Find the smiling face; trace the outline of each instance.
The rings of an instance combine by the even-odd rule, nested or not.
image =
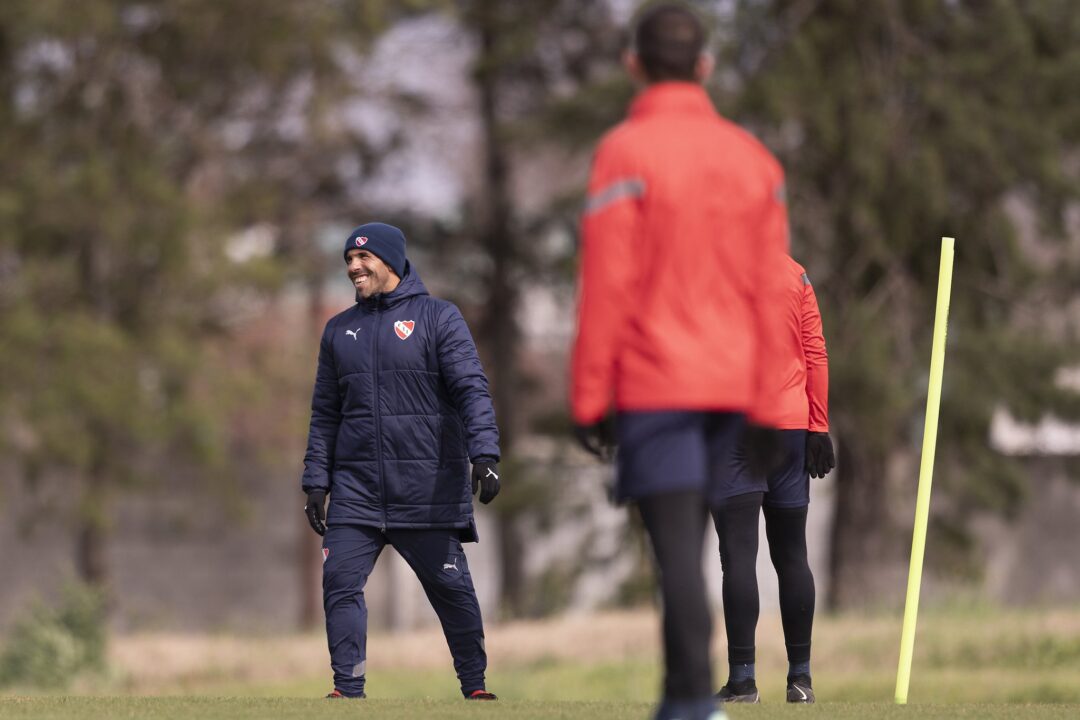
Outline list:
[[[377,256],[367,250],[359,249],[353,249],[346,254],[347,274],[354,287],[362,298],[366,299],[378,294],[388,293],[395,289],[400,282],[400,278]]]

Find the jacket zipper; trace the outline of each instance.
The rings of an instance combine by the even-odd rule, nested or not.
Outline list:
[[[387,510],[386,489],[383,468],[381,449],[382,441],[379,402],[379,382],[378,341],[381,317],[380,300],[376,306],[374,329],[373,352],[373,412],[375,421],[376,439],[377,467],[378,479],[380,490],[381,512],[382,513],[380,529],[385,534],[387,525]]]

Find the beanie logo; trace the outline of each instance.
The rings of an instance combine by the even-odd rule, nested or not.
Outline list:
[[[322,548],[323,562],[324,563],[328,560],[330,553],[330,549],[328,548]]]
[[[365,236],[359,236],[355,239],[355,243],[357,247],[362,247],[368,242],[368,238]]]
[[[412,333],[416,322],[410,319],[409,321],[395,321],[394,326],[395,332],[400,339],[403,340],[407,339]]]

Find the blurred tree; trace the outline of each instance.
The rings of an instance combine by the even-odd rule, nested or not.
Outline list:
[[[1076,327],[1057,314],[1078,286],[1078,254],[1065,243],[1065,209],[1078,198],[1077,157],[1080,123],[1080,16],[1072,2],[1039,0],[1024,3],[929,0],[782,0],[774,2],[738,2],[726,61],[738,74],[730,112],[762,135],[787,168],[793,230],[792,253],[807,266],[821,300],[831,363],[831,413],[839,444],[836,516],[832,539],[830,605],[845,606],[872,598],[900,598],[898,576],[907,556],[926,384],[941,235],[958,238],[938,457],[930,561],[953,570],[972,570],[970,519],[981,511],[1014,512],[1024,492],[1022,464],[989,448],[990,416],[1000,406],[1026,419],[1049,411],[1073,418],[1080,416],[1076,395],[1055,386],[1055,370],[1078,359]],[[1033,220],[1022,234],[1019,225],[1027,214]]]
[[[483,172],[478,197],[474,198],[476,239],[490,261],[483,279],[484,299],[478,337],[491,383],[508,480],[502,498],[493,505],[498,524],[502,608],[509,615],[522,615],[530,607],[528,583],[523,562],[527,540],[521,519],[530,514],[545,516],[558,493],[559,478],[543,477],[516,455],[516,442],[522,433],[533,431],[538,418],[529,410],[530,381],[522,366],[521,289],[527,280],[542,272],[553,260],[536,251],[535,238],[548,218],[530,218],[519,206],[521,192],[515,192],[513,165],[524,129],[532,116],[555,98],[587,81],[595,60],[611,48],[612,29],[605,1],[570,2],[561,0],[521,3],[510,0],[462,0],[459,10],[463,24],[476,40],[477,53],[473,71],[483,150]]]
[[[207,487],[217,501],[228,486],[229,418],[241,387],[232,382],[228,370],[235,360],[210,351],[245,305],[244,289],[273,288],[282,274],[271,262],[226,256],[227,241],[258,216],[294,229],[309,214],[318,191],[296,192],[301,181],[322,188],[312,167],[324,167],[322,138],[345,72],[336,54],[384,26],[392,3],[326,0],[304,3],[198,0],[72,3],[45,1],[3,3],[0,14],[0,141],[7,165],[0,204],[0,441],[22,463],[31,486],[45,477],[62,477],[64,490],[75,500],[76,567],[82,579],[102,587],[109,580],[105,549],[116,495],[137,490],[175,464],[189,463],[209,473]],[[260,162],[271,149],[293,184],[272,196]],[[283,195],[291,199],[288,212],[266,212]]]
[[[1078,360],[1076,323],[1062,314],[1077,285],[1079,252],[1065,244],[1065,212],[1077,196],[1077,141],[1080,136],[1080,18],[1064,0],[1015,4],[935,1],[747,0],[731,4],[705,0],[694,3],[713,24],[720,62],[709,87],[724,114],[749,127],[778,154],[787,170],[793,228],[792,253],[809,268],[821,299],[832,368],[832,414],[838,440],[837,511],[832,540],[830,605],[899,596],[908,549],[941,235],[955,235],[958,243],[935,500],[931,561],[940,569],[970,573],[979,565],[970,522],[979,512],[1015,513],[1025,489],[1022,463],[989,449],[989,425],[994,410],[1002,407],[1027,420],[1047,411],[1077,418],[1077,397],[1055,384],[1056,370]],[[573,92],[552,98],[534,119],[535,133],[579,149],[623,117],[631,89],[609,58],[608,72],[594,73]],[[551,207],[550,221],[567,223],[571,214],[561,200]]]

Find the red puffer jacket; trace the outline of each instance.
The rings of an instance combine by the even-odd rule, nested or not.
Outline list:
[[[635,99],[627,119],[602,139],[594,159],[583,218],[577,330],[572,356],[571,407],[575,422],[585,424],[598,420],[612,405],[619,410],[695,409],[746,412],[756,422],[776,427],[779,420],[775,382],[763,382],[779,373],[780,337],[784,323],[782,302],[788,234],[783,171],[772,155],[750,134],[718,115],[703,88],[693,83],[669,82],[652,85]]]

